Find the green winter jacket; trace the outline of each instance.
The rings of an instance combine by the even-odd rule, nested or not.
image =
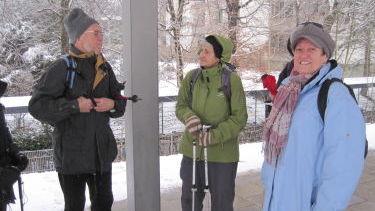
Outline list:
[[[192,96],[191,110],[189,104],[190,81],[194,71],[189,72],[184,79],[179,90],[176,107],[176,115],[179,120],[184,123],[187,118],[195,114],[200,118],[202,124],[208,124],[214,126],[211,130],[213,136],[212,145],[208,146],[208,161],[215,162],[235,162],[239,160],[239,149],[238,136],[241,130],[245,127],[247,119],[246,102],[244,90],[239,76],[235,73],[231,73],[231,98],[229,103],[223,92],[218,90],[221,86],[221,78],[223,69],[221,63],[220,65],[207,69],[203,69],[201,74],[198,78],[194,85]],[[185,129],[179,148],[179,152],[188,157],[192,157],[192,142],[193,138],[189,132]],[[197,145],[197,158],[203,161],[203,148]],[[229,109],[231,106],[231,112]]]

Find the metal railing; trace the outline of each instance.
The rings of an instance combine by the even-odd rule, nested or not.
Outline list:
[[[160,155],[168,155],[177,153],[177,147],[183,131],[184,129],[184,125],[178,121],[175,115],[175,105],[177,96],[167,96],[165,97],[159,97],[159,127],[160,135],[159,139],[160,143],[159,147],[160,151]],[[264,90],[246,91],[248,117],[249,115],[247,126],[240,135],[239,140],[242,143],[260,140],[262,125],[265,119],[266,113],[264,101],[267,99],[268,92]],[[356,97],[360,107],[363,112],[367,122],[375,122],[375,91],[374,89],[375,83],[358,83],[351,85],[355,92]],[[45,149],[47,150],[26,151],[24,152],[30,160],[30,164],[25,172],[32,172],[49,171],[54,170],[53,153],[53,149]],[[126,156],[125,151],[125,135],[123,123],[125,118],[111,119],[111,126],[113,129],[117,140],[118,152],[117,161],[125,160]],[[27,113],[27,107],[17,106],[19,107],[6,108],[5,113],[8,115],[14,114]],[[363,88],[368,88],[368,96],[363,96],[361,92]],[[37,123],[33,123],[34,127]]]

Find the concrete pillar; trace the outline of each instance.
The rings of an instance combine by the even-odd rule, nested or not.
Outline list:
[[[125,71],[126,83],[125,93],[129,96],[135,94],[144,99],[136,103],[128,102],[125,120],[127,169],[127,194],[128,206],[127,210],[132,211],[160,211],[160,190],[159,145],[158,102],[158,68],[157,11],[157,1],[143,0],[124,0],[123,3],[123,38],[124,50],[122,71]]]

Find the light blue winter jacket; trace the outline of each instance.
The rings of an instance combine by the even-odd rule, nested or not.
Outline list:
[[[333,83],[329,90],[324,123],[321,118],[317,106],[317,98],[320,87],[324,80],[330,78],[342,78],[342,69],[338,66],[329,72],[332,63],[328,63],[321,68],[318,76],[305,86],[301,92],[293,114],[289,131],[288,140],[283,153],[278,159],[276,169],[264,161],[262,169],[262,180],[265,191],[264,198],[263,211],[344,211],[350,202],[360,178],[364,163],[365,135],[365,124],[360,109],[346,87],[339,83]],[[288,82],[290,78],[285,78],[283,84]]]

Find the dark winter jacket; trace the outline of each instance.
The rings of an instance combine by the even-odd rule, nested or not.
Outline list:
[[[7,204],[11,202],[14,203],[14,199],[15,199],[13,191],[13,185],[19,177],[19,171],[11,166],[17,165],[17,155],[20,153],[17,147],[12,141],[11,135],[6,125],[4,114],[4,106],[0,103],[0,204]]]
[[[34,89],[29,105],[29,111],[32,116],[39,120],[50,124],[54,126],[53,137],[54,155],[55,165],[58,172],[64,174],[71,174],[92,173],[98,171],[106,172],[111,168],[111,164],[117,154],[117,148],[115,139],[109,123],[109,118],[115,118],[120,117],[124,114],[126,102],[121,100],[116,100],[114,97],[120,95],[122,85],[118,82],[110,65],[106,61],[101,67],[106,75],[93,90],[92,87],[95,76],[95,71],[96,57],[91,57],[87,58],[74,58],[77,65],[77,73],[71,90],[66,84],[66,79],[68,71],[67,66],[64,60],[60,59],[54,62],[48,69]],[[97,112],[93,110],[88,113],[80,113],[77,98],[81,96],[99,98],[103,97],[108,98],[115,100],[114,111],[102,112]],[[70,50],[76,54],[83,54],[75,48],[72,45]]]
[[[13,185],[17,180],[20,176],[20,172],[27,168],[28,160],[26,156],[20,153],[16,145],[13,143],[11,135],[6,123],[4,113],[5,107],[0,103],[0,209],[2,209],[6,204],[10,203],[14,203],[15,198],[13,190]],[[7,85],[8,84],[0,80],[0,98],[6,90]]]
[[[280,73],[278,77],[277,83],[277,87],[279,87],[280,86],[282,81],[289,76],[294,66],[294,64],[293,60],[289,62],[288,62],[284,67],[282,71]]]

